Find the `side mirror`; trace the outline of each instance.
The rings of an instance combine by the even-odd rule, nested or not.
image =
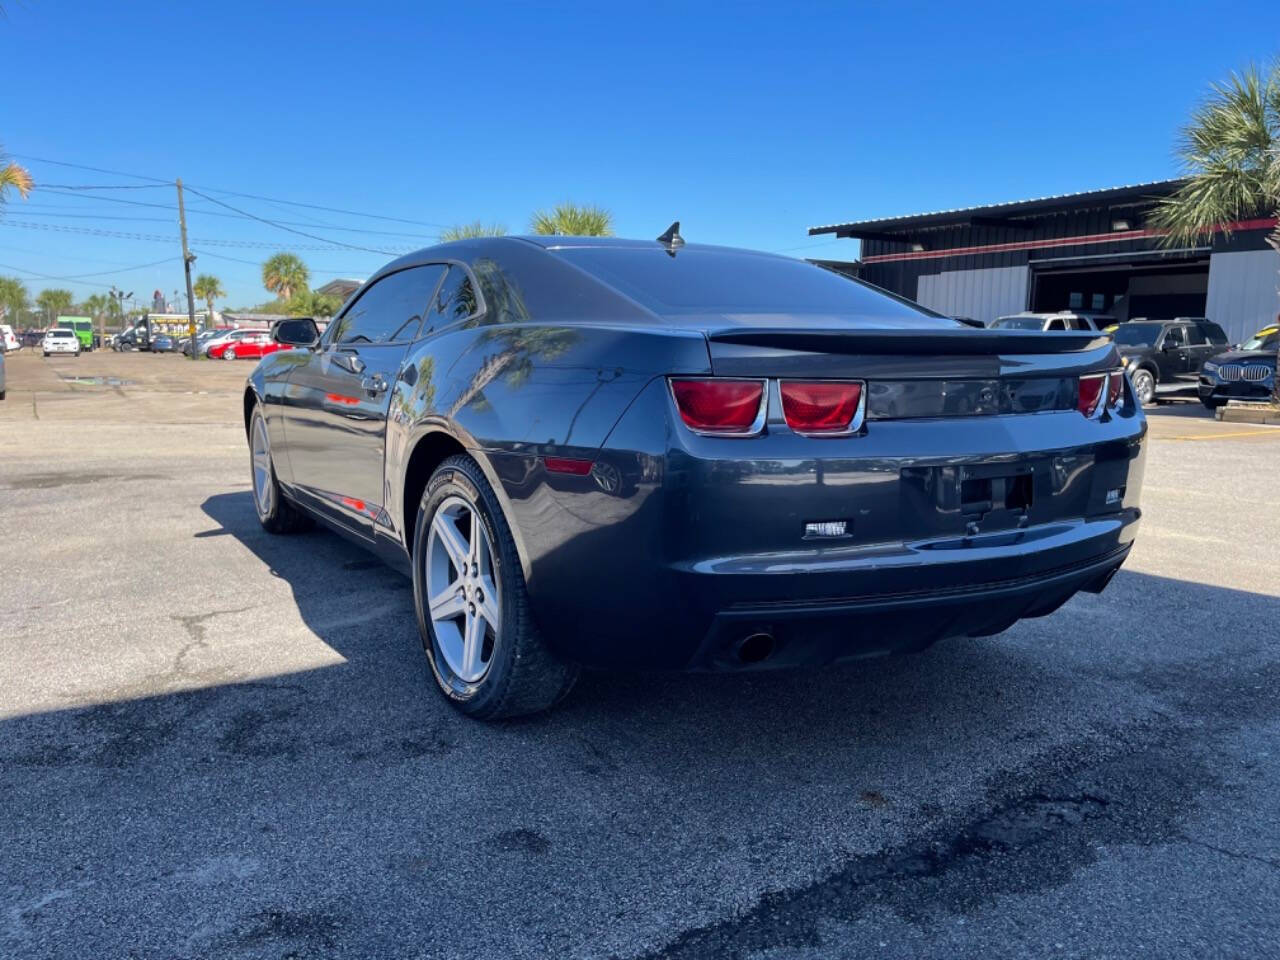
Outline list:
[[[272,332],[272,338],[278,343],[298,347],[311,347],[317,344],[320,336],[318,327],[314,319],[308,317],[278,321]]]

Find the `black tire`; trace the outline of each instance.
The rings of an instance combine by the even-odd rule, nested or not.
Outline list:
[[[1155,402],[1156,379],[1150,371],[1140,368],[1131,375],[1131,382],[1140,406]]]
[[[1218,398],[1202,398],[1201,401],[1203,406],[1208,410],[1213,411],[1226,405],[1226,400]]]
[[[311,529],[314,524],[313,519],[285,496],[278,482],[268,441],[267,456],[269,468],[269,501],[265,506],[258,494],[254,454],[254,436],[260,420],[265,432],[265,419],[260,405],[255,405],[248,433],[251,464],[251,483],[253,488],[251,493],[258,518],[263,528],[273,534],[291,534]]]
[[[558,658],[546,644],[532,618],[525,580],[511,531],[494,493],[478,464],[468,455],[455,455],[445,460],[429,480],[419,506],[413,544],[413,584],[418,625],[427,659],[439,689],[454,707],[476,719],[495,719],[515,717],[544,711],[563,699],[576,681],[580,668]],[[494,574],[502,600],[500,612],[501,628],[495,632],[495,646],[484,675],[473,683],[466,683],[453,673],[442,654],[426,610],[425,558],[428,536],[435,513],[446,499],[459,495],[476,505],[494,553]]]

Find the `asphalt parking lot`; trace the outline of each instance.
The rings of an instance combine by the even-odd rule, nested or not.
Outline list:
[[[0,957],[229,957],[651,958],[1274,957],[1280,938],[1280,510],[1280,429],[1218,422],[1190,403],[1152,410],[1142,532],[1130,561],[1108,590],[993,638],[944,643],[921,655],[819,672],[720,677],[589,674],[554,714],[491,726],[462,719],[436,696],[420,652],[407,582],[328,532],[279,539],[261,532],[253,510],[238,396],[250,363],[193,363],[175,356],[95,354],[46,360],[25,353],[8,357],[8,397],[0,412]]]

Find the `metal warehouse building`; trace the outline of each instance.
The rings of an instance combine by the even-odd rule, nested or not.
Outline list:
[[[861,240],[860,277],[942,313],[989,322],[999,316],[1029,310],[1049,312],[1068,309],[1111,313],[1121,319],[1205,316],[1219,323],[1235,343],[1280,315],[1280,256],[1265,241],[1277,220],[1264,217],[1236,222],[1199,245],[1174,249],[1161,245],[1159,233],[1145,224],[1156,201],[1172,193],[1183,181],[1171,180],[1024,201],[810,228],[810,235],[832,234]]]

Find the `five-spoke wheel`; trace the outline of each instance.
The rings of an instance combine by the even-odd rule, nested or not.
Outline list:
[[[560,659],[547,645],[533,620],[527,586],[512,532],[493,487],[476,461],[463,453],[445,459],[429,479],[420,501],[413,539],[414,588],[419,627],[429,665],[439,688],[454,706],[471,716],[487,718],[510,717],[545,710],[566,694],[578,674],[577,667]]]
[[[483,677],[493,656],[498,631],[501,627],[501,600],[494,574],[495,565],[492,545],[474,504],[463,494],[453,494],[440,504],[432,519],[426,548],[425,571],[429,614],[441,653],[453,673],[466,684],[476,683]]]

